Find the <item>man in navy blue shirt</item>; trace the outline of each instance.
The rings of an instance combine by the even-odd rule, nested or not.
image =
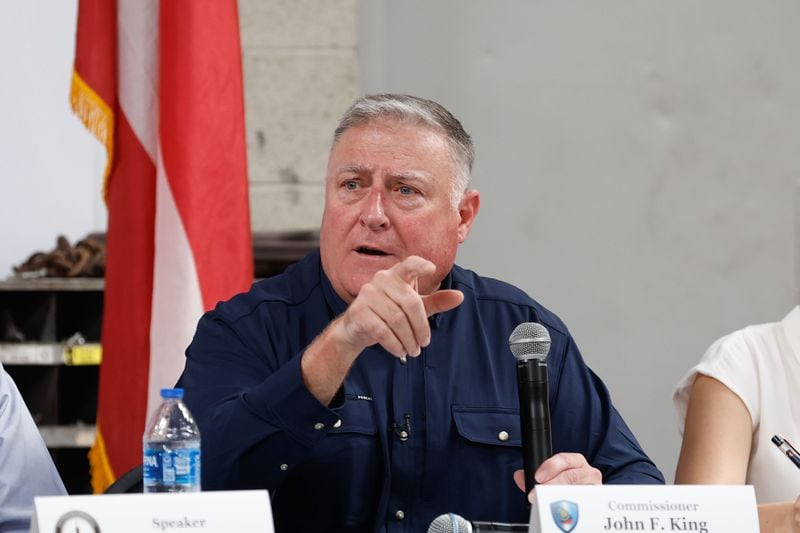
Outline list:
[[[357,100],[346,113],[335,133],[327,169],[325,206],[318,250],[274,278],[264,280],[204,316],[187,351],[187,364],[179,383],[202,431],[203,489],[268,488],[278,532],[424,531],[437,515],[452,511],[473,520],[527,522],[529,512],[524,487],[515,360],[508,347],[509,334],[521,322],[539,322],[549,330],[552,341],[548,362],[554,455],[534,474],[538,483],[663,483],[662,475],[641,448],[614,407],[605,386],[585,364],[564,323],[516,287],[477,275],[454,264],[458,245],[466,239],[480,207],[479,192],[467,187],[475,150],[460,122],[438,103],[405,95],[372,95]]]

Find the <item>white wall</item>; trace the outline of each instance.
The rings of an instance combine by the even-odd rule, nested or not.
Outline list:
[[[466,0],[389,2],[362,1],[359,38],[362,91],[406,92],[439,100],[460,117],[478,146],[473,186],[483,191],[483,206],[472,235],[460,253],[460,264],[519,285],[566,320],[588,362],[607,383],[620,410],[644,446],[671,482],[680,442],[670,396],[675,384],[714,339],[743,325],[781,319],[795,302],[796,242],[794,215],[795,184],[800,174],[800,70],[796,68],[800,39],[800,4],[787,0],[718,0],[697,2],[625,1],[498,1]]]
[[[33,251],[53,249],[58,234],[64,234],[73,243],[91,231],[103,231],[105,227],[105,209],[100,197],[102,169],[105,161],[102,149],[71,113],[69,106],[69,88],[74,51],[76,0],[45,2],[8,2],[0,6],[0,67],[3,73],[0,88],[0,244],[0,280],[10,275],[12,265],[21,264]]]

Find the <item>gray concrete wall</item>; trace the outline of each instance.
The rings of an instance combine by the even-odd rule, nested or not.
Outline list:
[[[315,0],[239,0],[245,94],[247,142],[252,226],[254,231],[275,231],[317,229],[321,218],[324,195],[323,183],[331,135],[341,114],[357,95],[356,16],[356,0],[335,0],[322,2]]]
[[[795,302],[798,264],[794,214],[797,179],[800,175],[800,74],[795,59],[800,45],[800,3],[782,0],[755,3],[742,0],[716,0],[696,2],[620,1],[595,2],[446,0],[436,2],[371,0],[360,3],[359,42],[362,90],[407,92],[439,100],[460,117],[478,145],[473,186],[483,191],[483,206],[473,233],[460,253],[459,262],[481,273],[514,282],[561,316],[568,323],[587,361],[606,382],[619,409],[668,479],[672,481],[680,442],[670,398],[675,383],[717,337],[744,325],[781,319]]]

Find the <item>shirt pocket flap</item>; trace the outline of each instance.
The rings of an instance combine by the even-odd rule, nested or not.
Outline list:
[[[340,408],[334,410],[340,418],[328,434],[347,433],[355,433],[369,435],[375,435],[377,432],[377,425],[371,401],[352,399],[348,399]]]
[[[452,413],[455,425],[459,434],[466,439],[475,443],[490,445],[521,447],[520,415],[518,409],[495,407],[480,407],[452,406]]]

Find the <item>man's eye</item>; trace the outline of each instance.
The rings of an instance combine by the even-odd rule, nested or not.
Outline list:
[[[352,191],[357,189],[358,187],[358,183],[352,180],[349,180],[344,183],[344,187],[348,190]]]
[[[398,189],[401,195],[410,195],[414,193],[414,191],[412,188],[405,186],[400,186]]]

